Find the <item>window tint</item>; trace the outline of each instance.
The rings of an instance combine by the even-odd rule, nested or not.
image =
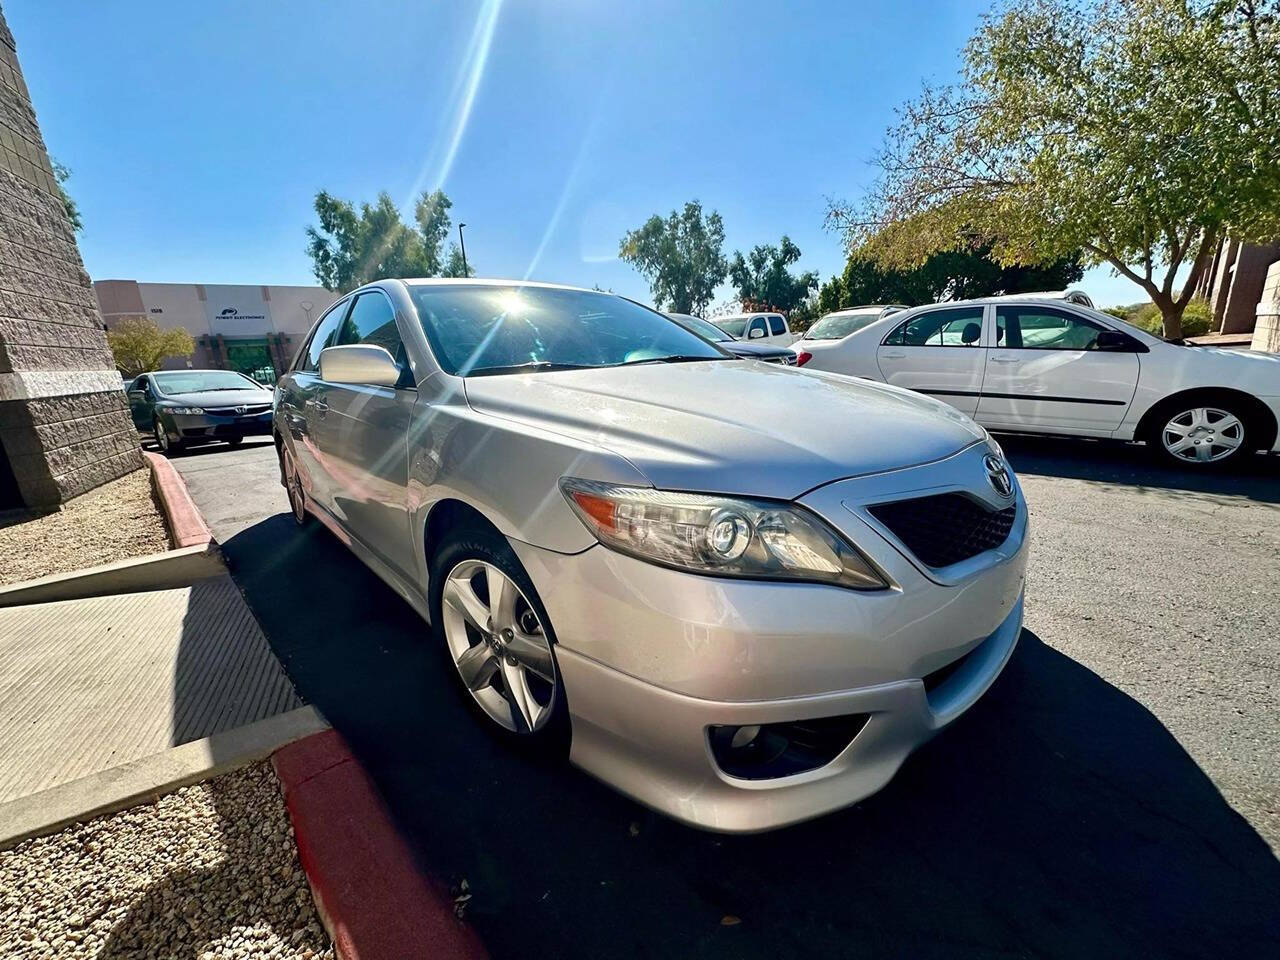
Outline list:
[[[323,317],[318,323],[299,363],[298,370],[313,371],[318,370],[320,352],[326,347],[333,345],[338,325],[351,305],[351,301],[343,301]]]
[[[783,317],[779,315],[774,315],[769,317],[770,330],[772,335],[777,336],[787,334],[786,325]]]
[[[898,326],[883,342],[887,345],[976,347],[980,341],[983,307],[967,307],[953,309],[930,311],[911,318]]]
[[[364,344],[384,347],[395,358],[400,359],[403,353],[401,340],[396,324],[394,311],[389,301],[382,293],[367,292],[358,296],[350,313],[340,327],[338,336],[332,345]]]
[[[748,339],[754,335],[758,338],[759,334],[767,334],[766,324],[763,317],[757,317],[752,320],[748,329]]]
[[[1095,349],[1097,337],[1104,327],[1077,315],[1050,308],[1002,306],[997,309],[997,345],[1013,349],[1041,349],[1086,350]]]

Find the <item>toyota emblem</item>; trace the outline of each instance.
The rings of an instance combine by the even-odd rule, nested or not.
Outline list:
[[[1008,498],[1013,495],[1013,483],[1008,467],[1002,459],[992,454],[987,454],[984,458],[984,465],[987,475],[987,479],[993,488],[1001,497]]]

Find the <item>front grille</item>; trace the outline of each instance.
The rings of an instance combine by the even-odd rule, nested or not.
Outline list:
[[[210,408],[204,409],[207,415],[226,417],[237,417],[258,415],[268,411],[271,407],[270,403],[258,404],[245,405],[243,411],[236,407]]]
[[[1009,536],[1016,514],[1016,504],[998,511],[991,511],[977,501],[956,492],[870,506],[869,511],[903,543],[921,562],[930,567],[939,568],[963,561],[1002,544]]]

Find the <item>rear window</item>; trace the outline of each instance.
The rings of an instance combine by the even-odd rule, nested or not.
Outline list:
[[[879,309],[865,312],[853,313],[830,314],[821,318],[807,333],[804,339],[815,340],[831,340],[840,339],[863,328],[878,319],[880,315]]]

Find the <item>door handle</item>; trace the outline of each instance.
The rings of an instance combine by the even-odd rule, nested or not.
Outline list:
[[[322,399],[314,400],[314,408],[322,415],[328,411],[329,405]]]
[[[905,358],[906,356],[905,352],[898,352],[886,352],[881,356],[886,359],[898,359]]]
[[[1001,363],[1016,363],[1020,362],[1019,358],[1005,355],[1005,356],[996,355],[990,357],[990,362]]]

